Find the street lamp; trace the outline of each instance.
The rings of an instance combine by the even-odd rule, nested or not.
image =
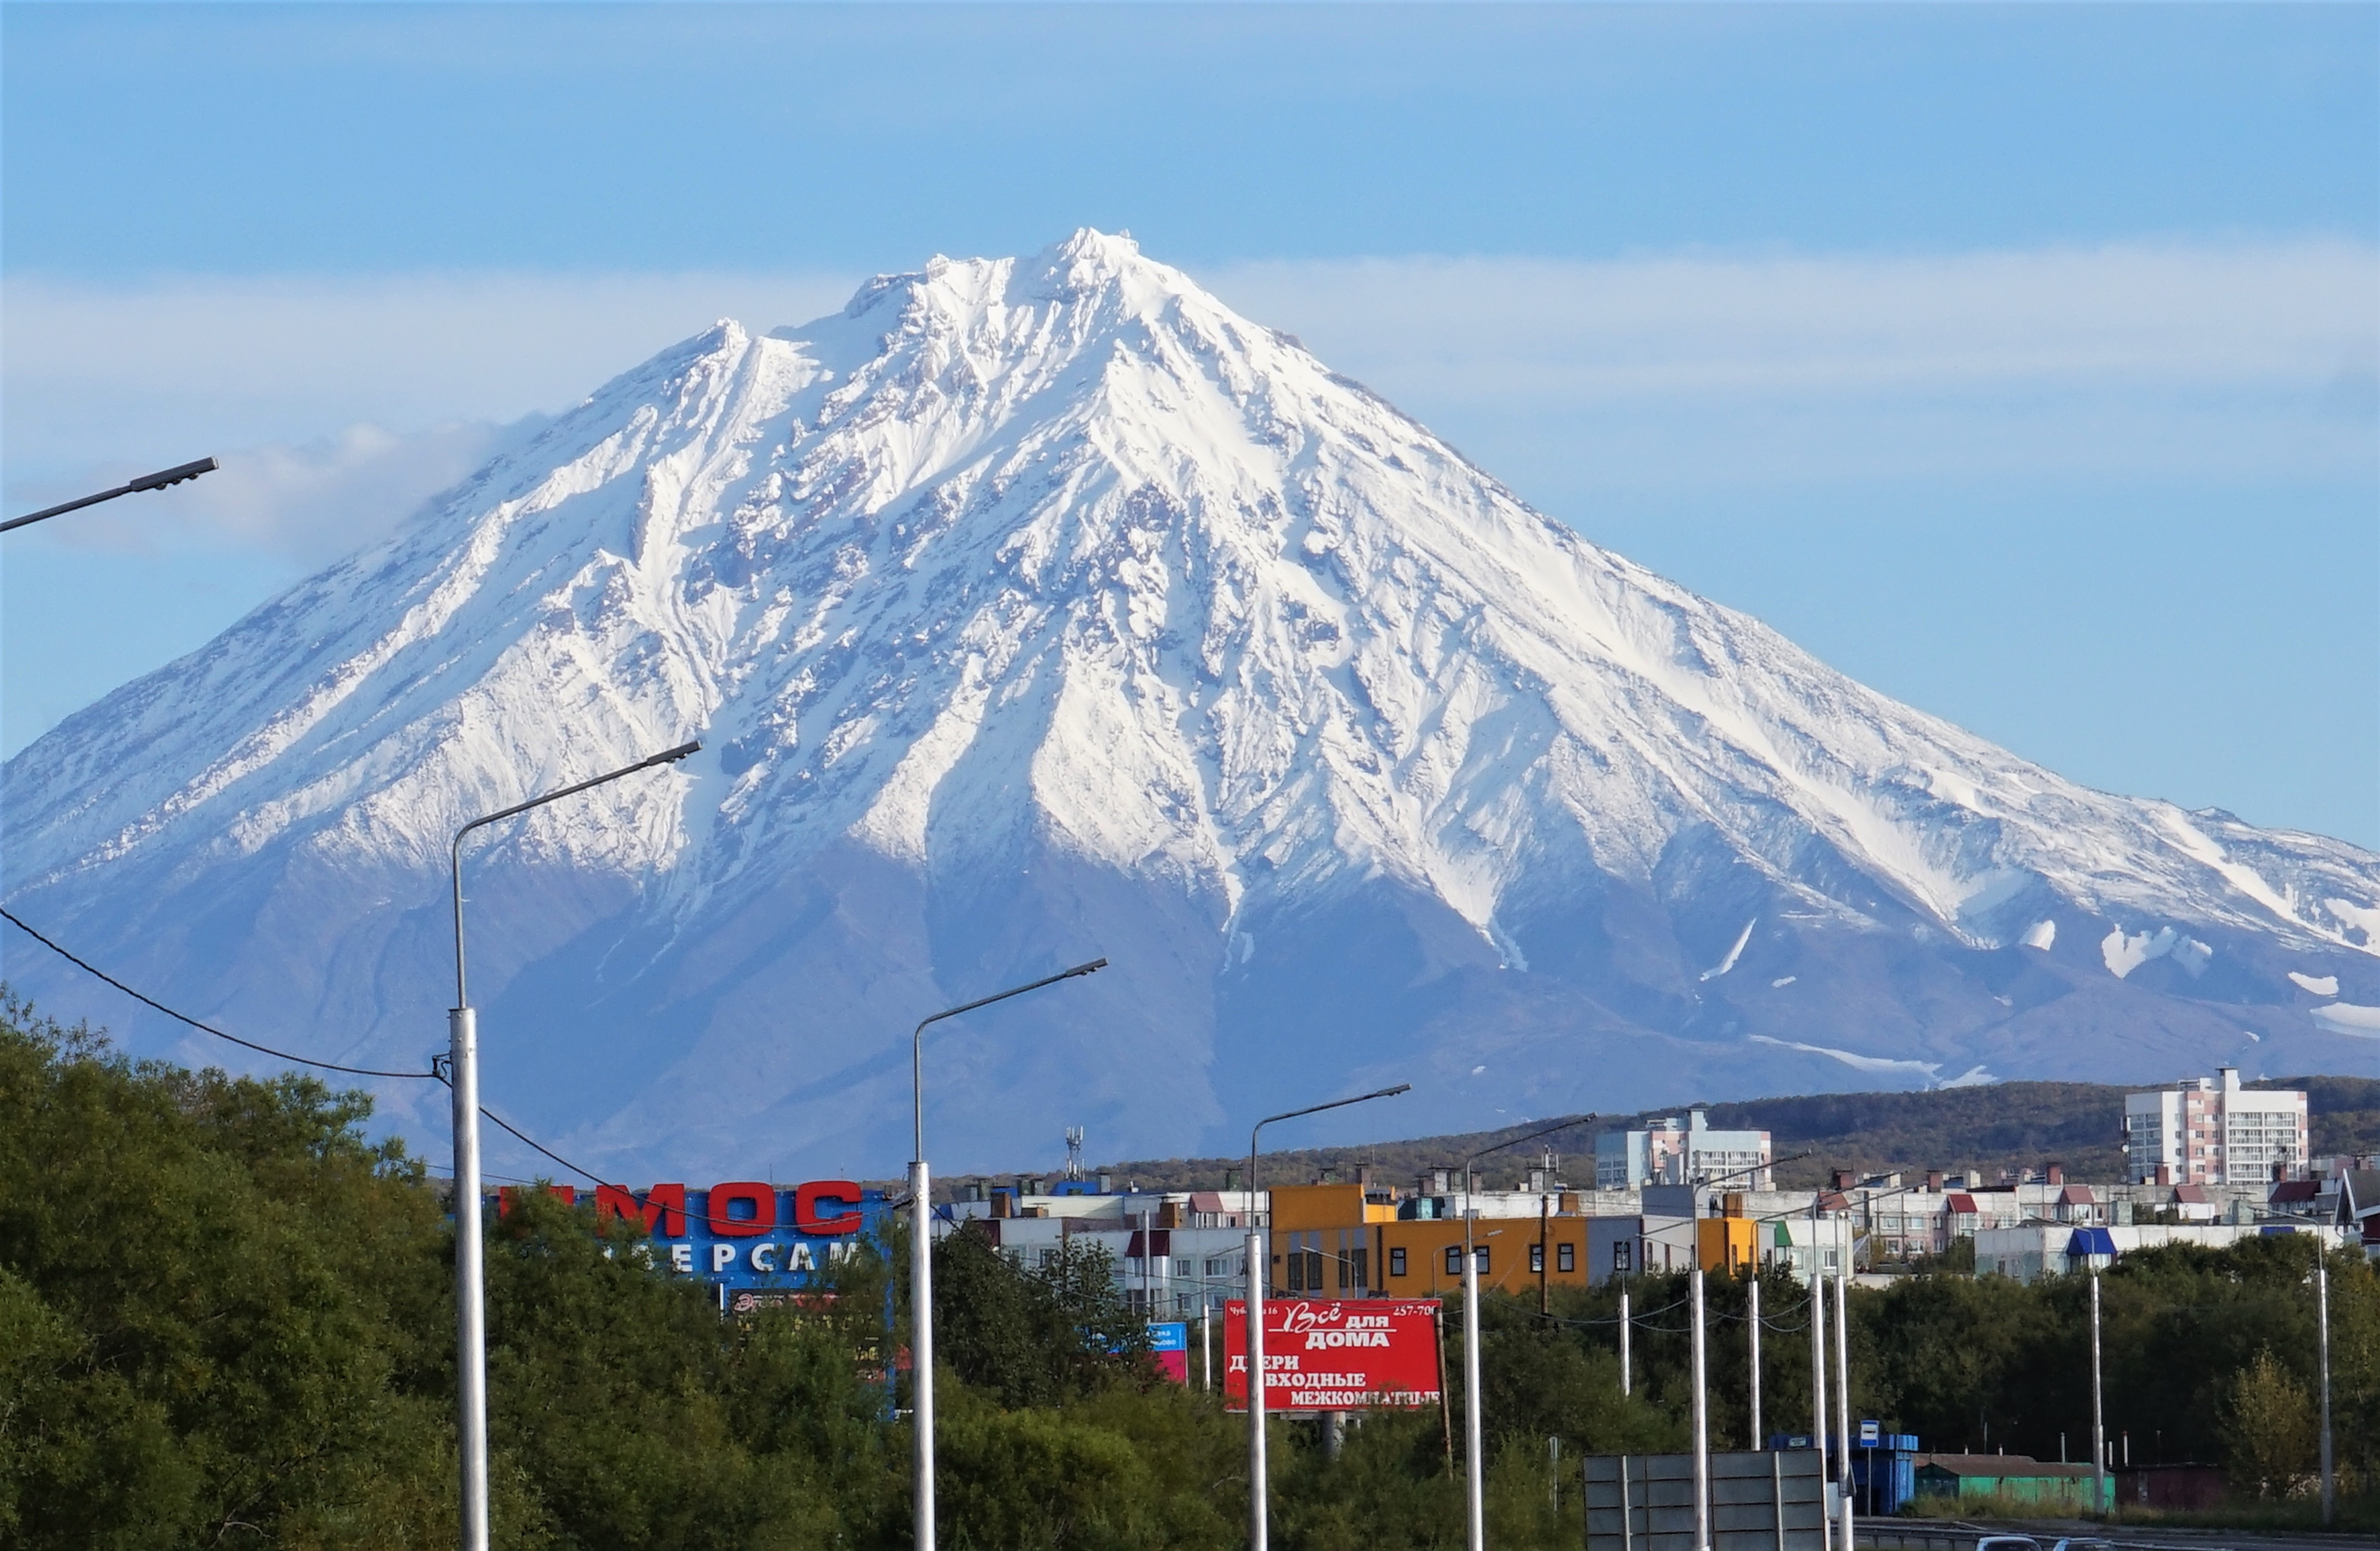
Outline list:
[[[674,763],[699,750],[700,742],[689,742],[625,767],[476,818],[456,830],[452,846],[454,928],[457,982],[456,1006],[450,1013],[450,1072],[453,1109],[455,1203],[456,1226],[457,1392],[462,1496],[460,1536],[462,1551],[489,1551],[489,1513],[483,1255],[480,1218],[480,1176],[476,1015],[468,1000],[460,859],[462,842],[473,830],[645,769]]]
[[[161,490],[216,469],[221,466],[211,456],[136,478],[128,483],[0,523],[1,533],[131,493]]]
[[[1588,1122],[1598,1117],[1590,1113],[1575,1116],[1469,1154],[1463,1162],[1464,1243],[1461,1284],[1463,1299],[1466,1498],[1466,1544],[1469,1551],[1484,1551],[1484,1467],[1479,1353],[1478,1291],[1473,1224],[1475,1220],[1473,1166],[1478,1158]]]
[[[935,1013],[920,1021],[913,1032],[913,1098],[914,1156],[909,1167],[912,1226],[911,1260],[912,1286],[912,1379],[915,1478],[912,1489],[917,1551],[933,1551],[936,1542],[934,1460],[933,1355],[930,1254],[931,1215],[929,1170],[923,1155],[922,1108],[922,1035],[929,1024],[1069,979],[1096,973],[1108,963],[1102,958]]]
[[[1246,1270],[1247,1395],[1250,1419],[1250,1496],[1251,1551],[1269,1551],[1269,1524],[1265,1414],[1263,1301],[1269,1262],[1265,1228],[1258,1225],[1256,1205],[1258,1190],[1258,1136],[1264,1127],[1277,1121],[1410,1092],[1411,1084],[1401,1084],[1379,1090],[1266,1117],[1252,1127],[1248,1180],[1248,1230],[1245,1241]]]

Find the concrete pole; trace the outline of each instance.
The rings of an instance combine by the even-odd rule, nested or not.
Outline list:
[[[1245,1303],[1248,1371],[1246,1387],[1250,1419],[1249,1460],[1250,1481],[1251,1551],[1269,1551],[1269,1526],[1265,1413],[1263,1303],[1269,1265],[1266,1232],[1257,1225],[1254,1190],[1249,1196],[1250,1229],[1245,1241],[1247,1289]]]
[[[914,1480],[913,1505],[916,1551],[934,1551],[936,1541],[932,1304],[930,1259],[931,1246],[931,1200],[929,1165],[921,1158],[911,1162],[908,1182],[912,1196],[912,1235],[911,1256],[913,1319],[912,1342]]]
[[[1704,1269],[1697,1263],[1690,1272],[1690,1315],[1694,1503],[1694,1551],[1710,1551],[1710,1477]]]
[[[2090,1277],[2090,1290],[2094,1476],[2096,1507],[2103,1514],[2108,1508],[2107,1475],[2105,1438],[2100,1277],[2095,1268]]]
[[[1750,1448],[1755,1451],[1765,1448],[1762,1411],[1762,1371],[1760,1281],[1756,1266],[1747,1288],[1747,1325],[1749,1335],[1749,1373]]]
[[[2318,1237],[2316,1275],[2320,1391],[2320,1424],[2319,1455],[2322,1522],[2326,1530],[2332,1525],[2335,1508],[2335,1484],[2326,1269],[2328,1244]]]
[[[452,1082],[457,1339],[457,1397],[462,1497],[458,1540],[462,1551],[489,1551],[490,1533],[483,1244],[475,1009],[464,1005],[450,1012],[450,1062]]]
[[[1847,1217],[1838,1218],[1844,1230],[1840,1234],[1833,1314],[1835,1329],[1838,1471],[1842,1488],[1840,1498],[1840,1551],[1855,1551],[1854,1509],[1852,1489],[1852,1437],[1849,1401],[1848,1347],[1847,1314],[1851,1239]]]
[[[1815,1262],[1817,1251],[1814,1235],[1812,1252],[1814,1262],[1810,1284],[1809,1314],[1810,1317],[1813,1390],[1812,1442],[1820,1458],[1823,1476],[1827,1453],[1827,1384],[1825,1352],[1825,1285],[1823,1274]],[[1831,1544],[1832,1523],[1822,1514],[1822,1547]]]
[[[1465,1231],[1462,1283],[1464,1310],[1465,1460],[1466,1473],[1466,1551],[1485,1551],[1484,1513],[1484,1464],[1482,1433],[1478,1303],[1479,1292],[1475,1253],[1472,1241],[1470,1180],[1465,1178]]]

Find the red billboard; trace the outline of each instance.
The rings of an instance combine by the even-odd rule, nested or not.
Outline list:
[[[1435,1300],[1320,1300],[1284,1298],[1265,1302],[1265,1401],[1268,1413],[1299,1413],[1372,1409],[1433,1409],[1441,1402],[1438,1338],[1439,1303]],[[1233,1300],[1226,1303],[1224,1393],[1227,1411],[1246,1411],[1246,1313],[1245,1301]]]

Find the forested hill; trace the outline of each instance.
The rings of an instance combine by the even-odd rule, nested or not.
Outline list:
[[[1823,1182],[1830,1169],[1885,1170],[2037,1169],[2057,1161],[2078,1181],[2112,1181],[2122,1179],[2119,1132],[2125,1085],[2032,1082],[1927,1091],[1810,1095],[1709,1105],[1706,1113],[1714,1129],[1768,1129],[1779,1157],[1806,1151],[1811,1155],[1777,1168],[1780,1186],[1807,1186]],[[1269,1180],[1309,1181],[1327,1170],[1346,1181],[1367,1164],[1380,1180],[1407,1183],[1424,1169],[1453,1165],[1474,1151],[1526,1132],[1558,1115],[1494,1132],[1440,1135],[1359,1145],[1268,1152],[1263,1166]],[[2305,1075],[2257,1081],[2249,1087],[2307,1090],[2315,1155],[2380,1151],[2380,1078]],[[1146,1188],[1214,1188],[1230,1169],[1245,1170],[1244,1157],[1129,1161],[1108,1165],[1119,1184],[1132,1181]],[[1592,1177],[1592,1137],[1597,1131],[1632,1127],[1684,1109],[1681,1107],[1603,1119],[1548,1139],[1564,1160],[1563,1178],[1581,1184]],[[1537,1155],[1537,1146],[1524,1145],[1482,1164],[1488,1181],[1504,1184]]]

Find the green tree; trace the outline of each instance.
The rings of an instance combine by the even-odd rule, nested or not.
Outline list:
[[[2228,1472],[2236,1488],[2259,1498],[2286,1496],[2314,1465],[2317,1447],[2317,1421],[2313,1403],[2302,1383],[2265,1350],[2231,1378],[2223,1408],[2227,1435]]]

